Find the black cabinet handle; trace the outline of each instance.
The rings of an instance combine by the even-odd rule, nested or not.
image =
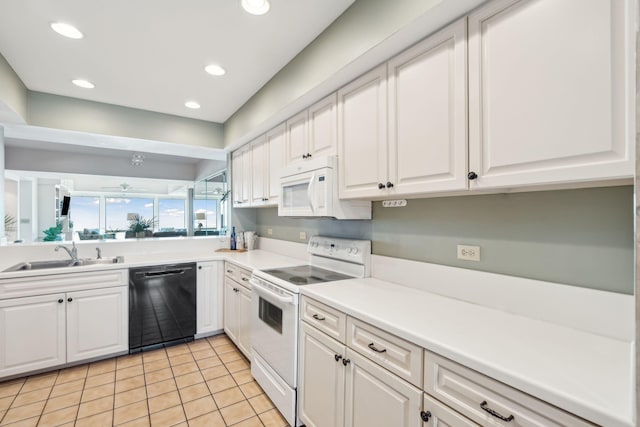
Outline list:
[[[379,349],[375,347],[373,342],[369,344],[368,343],[368,348],[374,351],[379,353],[383,353],[387,351],[386,349]]]
[[[421,418],[424,422],[428,422],[432,415],[430,412],[431,411],[421,411],[420,414]]]
[[[58,303],[62,303],[65,301],[62,299],[58,299]]]
[[[342,362],[344,366],[345,366],[350,363],[350,359],[343,359]]]
[[[384,189],[385,187],[386,186],[382,183],[379,183],[378,186],[379,189]]]
[[[74,299],[70,297],[66,300],[69,302],[72,302],[73,300]]]
[[[326,320],[324,316],[319,316],[318,314],[314,314],[312,317],[317,320],[322,321]]]
[[[202,268],[202,266],[198,266],[198,269],[201,270]]]
[[[302,157],[304,159],[306,159],[308,157],[307,154],[303,154]]]
[[[510,422],[514,419],[514,415],[510,415],[507,417],[505,417],[494,410],[488,407],[487,401],[483,401],[480,405],[481,409],[482,409],[491,415],[497,418],[506,422]]]
[[[469,172],[467,177],[468,177],[469,180],[474,180],[478,178],[478,176],[475,172],[471,171],[473,172]]]
[[[342,356],[338,354],[335,354],[334,357],[336,362],[337,362],[341,361],[339,360],[342,359]]]
[[[307,158],[311,158],[312,156],[312,154],[311,153],[307,153]]]
[[[226,270],[227,273],[233,273],[233,270]]]
[[[389,181],[386,184],[386,188],[391,188],[395,185]]]

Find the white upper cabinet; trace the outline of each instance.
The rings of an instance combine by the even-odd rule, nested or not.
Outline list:
[[[337,96],[335,93],[313,105],[309,108],[308,113],[309,140],[308,147],[307,158],[330,155],[336,154],[337,128],[337,109],[336,104]]]
[[[429,192],[463,190],[467,188],[467,67],[466,54],[467,48],[466,17],[397,56],[388,62],[389,106],[389,120],[388,181],[392,183],[397,194],[410,194]]]
[[[338,150],[339,172],[339,198],[375,197],[380,196],[381,190],[379,186],[384,186],[388,177],[387,168],[387,78],[386,65],[383,65],[362,76],[338,91]]]
[[[307,158],[309,137],[308,132],[308,111],[305,110],[286,121],[286,158],[287,164],[302,160]]]
[[[633,0],[533,0],[527,1],[497,0],[469,15],[469,110],[470,136],[469,155],[470,171],[478,176],[470,184],[471,189],[494,188],[581,182],[632,177],[634,172],[633,104],[635,95],[633,68],[634,26]]]
[[[269,180],[268,178],[269,160],[267,145],[265,136],[262,136],[252,142],[252,182],[251,205],[254,206],[264,205],[268,200],[266,193]]]
[[[336,154],[336,140],[337,136],[336,121],[336,95],[335,93],[318,102],[302,112],[289,119],[286,123],[286,164],[289,164],[317,157]]]
[[[277,127],[253,142],[252,154],[253,162],[253,169],[251,206],[277,206],[279,191],[279,183],[281,170],[284,165],[285,143],[285,126],[284,124]]]
[[[233,206],[236,207],[245,207],[250,205],[251,197],[252,171],[251,144],[248,144],[232,153],[232,184]]]

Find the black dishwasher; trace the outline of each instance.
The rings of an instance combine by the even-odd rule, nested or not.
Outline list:
[[[192,341],[196,331],[196,263],[191,263],[134,268],[129,269],[129,353],[134,353],[179,343]]]

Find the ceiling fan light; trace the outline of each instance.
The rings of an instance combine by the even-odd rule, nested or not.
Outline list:
[[[49,25],[55,32],[65,37],[73,39],[81,39],[84,37],[82,32],[81,32],[75,27],[69,24],[64,23],[60,22],[53,22]]]
[[[255,15],[264,15],[269,11],[270,7],[268,0],[242,0],[241,3],[244,10],[248,13]]]

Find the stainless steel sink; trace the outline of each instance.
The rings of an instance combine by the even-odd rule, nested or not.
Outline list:
[[[117,257],[108,257],[96,259],[80,259],[76,261],[64,259],[64,260],[39,261],[25,262],[19,263],[2,271],[4,272],[8,272],[32,270],[49,269],[69,267],[75,267],[106,264],[123,263],[125,257],[119,256]]]

